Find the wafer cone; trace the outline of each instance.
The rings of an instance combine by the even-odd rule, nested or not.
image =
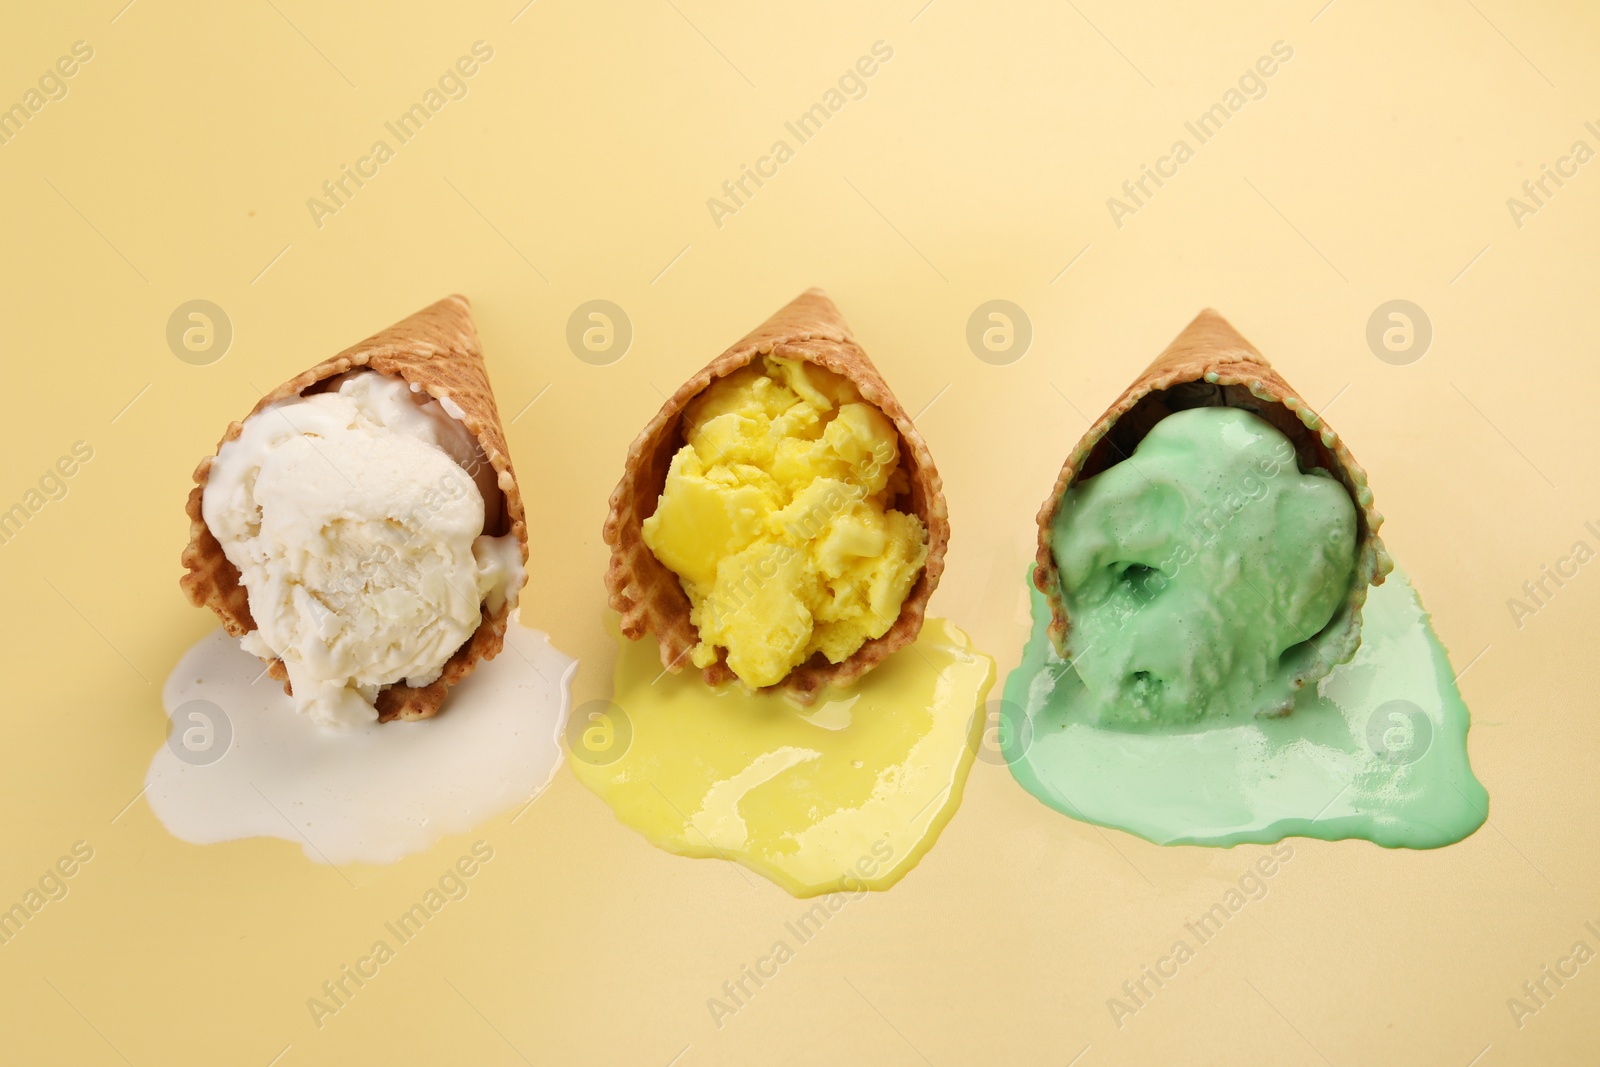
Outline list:
[[[1294,445],[1301,468],[1321,467],[1335,476],[1353,498],[1357,522],[1357,560],[1350,592],[1316,640],[1321,654],[1293,684],[1297,689],[1313,682],[1353,656],[1360,643],[1361,614],[1369,585],[1380,585],[1394,566],[1377,533],[1383,518],[1375,508],[1366,474],[1342,440],[1269,364],[1263,356],[1214,310],[1204,309],[1085,433],[1068,457],[1049,496],[1038,514],[1038,545],[1033,581],[1051,607],[1050,639],[1059,655],[1068,657],[1067,636],[1070,625],[1051,548],[1051,529],[1067,490],[1077,479],[1090,477],[1128,456],[1158,420],[1175,411],[1200,406],[1234,406],[1254,413],[1285,434]]]
[[[819,288],[804,292],[683,384],[644,428],[629,449],[624,475],[613,493],[603,535],[612,552],[606,579],[610,605],[621,614],[621,632],[632,640],[654,632],[665,669],[680,671],[700,637],[690,618],[691,604],[676,574],[657,560],[643,541],[642,522],[655,511],[672,458],[684,441],[680,420],[687,404],[713,382],[768,354],[812,363],[850,379],[864,400],[878,407],[897,429],[901,438],[900,463],[908,478],[911,490],[892,503],[896,509],[917,515],[927,528],[928,550],[924,566],[889,630],[835,665],[819,652],[772,687],[803,703],[811,703],[822,687],[848,685],[919,634],[929,599],[942,573],[949,534],[948,517],[939,477],[924,439],[847,327],[836,307]],[[719,685],[735,678],[724,656],[702,673],[707,684]]]
[[[513,533],[520,544],[524,564],[529,554],[523,505],[466,297],[453,294],[303,372],[262,397],[248,415],[254,415],[275,402],[317,391],[319,385],[348,371],[364,367],[401,378],[437,399],[448,398],[463,414],[460,421],[473,433],[496,474],[501,498],[498,512],[493,501],[486,501],[485,533]],[[202,499],[215,453],[198,464],[186,508],[190,521],[190,539],[180,558],[187,572],[179,583],[194,605],[212,608],[230,634],[240,637],[256,628],[238,570],[228,560],[202,518]],[[492,659],[502,648],[507,620],[516,600],[514,594],[493,614],[484,608],[478,628],[448,660],[438,680],[421,688],[397,683],[380,691],[376,704],[381,721],[426,719],[438,713],[448,689],[470,673],[480,659]],[[281,659],[269,662],[269,673],[290,691],[287,673]],[[217,448],[238,437],[244,427],[239,420],[230,424]]]

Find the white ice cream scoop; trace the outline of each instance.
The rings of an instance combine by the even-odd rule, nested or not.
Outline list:
[[[246,420],[238,437],[222,446],[211,466],[202,501],[203,520],[240,576],[257,628],[240,639],[246,651],[284,661],[297,709],[324,723],[358,723],[376,719],[375,701],[381,688],[398,683],[427,686],[478,626],[483,608],[493,613],[516,595],[524,580],[519,544],[511,533],[487,534],[484,517],[500,515],[497,481],[474,436],[446,407],[401,379],[366,370],[334,378],[326,391],[272,403]]]

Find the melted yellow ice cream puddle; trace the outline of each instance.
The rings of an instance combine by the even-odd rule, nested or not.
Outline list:
[[[799,896],[890,887],[918,862],[956,810],[984,724],[979,710],[994,679],[993,660],[973,649],[965,634],[944,620],[928,619],[916,643],[898,651],[846,692],[820,697],[813,707],[801,708],[780,695],[753,693],[735,685],[710,690],[696,672],[663,673],[654,641],[621,641],[612,702],[602,710],[580,708],[568,737],[576,776],[607,803],[620,820],[666,851],[693,857],[733,859]]]
[[[893,424],[844,377],[807,363],[769,356],[712,384],[684,410],[685,444],[675,453],[655,513],[643,522],[643,540],[659,561],[677,574],[690,602],[700,641],[690,657],[697,668],[711,666],[725,648],[729,668],[750,686],[772,686],[819,651],[836,664],[892,626],[927,557],[927,533],[920,519],[889,507],[908,485],[899,465],[899,436]]]

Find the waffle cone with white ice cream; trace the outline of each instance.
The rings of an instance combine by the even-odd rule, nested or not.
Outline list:
[[[941,484],[926,443],[825,294],[811,288],[683,383],[633,442],[603,530],[611,554],[606,584],[625,637],[656,636],[666,670],[700,667],[707,685],[739,679],[750,688],[778,690],[807,704],[824,688],[846,686],[916,637],[944,565],[949,528]]]
[[[1127,705],[1159,706],[1161,687],[1188,686],[1191,695],[1205,687],[1178,675],[1210,672],[1213,682],[1231,668],[1238,646],[1197,639],[1198,655],[1166,679],[1147,661],[1178,662],[1150,647],[1136,649],[1142,612],[1178,587],[1174,579],[1194,583],[1203,567],[1191,561],[1208,556],[1244,590],[1241,603],[1260,613],[1262,625],[1292,632],[1295,650],[1273,650],[1271,686],[1258,686],[1253,710],[1262,715],[1288,712],[1296,693],[1352,657],[1360,643],[1361,613],[1369,585],[1380,585],[1393,565],[1377,533],[1382,520],[1363,471],[1345,443],[1247,340],[1216,312],[1206,308],[1092,425],[1072,450],[1038,516],[1038,550],[1032,579],[1051,607],[1050,641],[1061,657],[1080,660],[1078,672],[1093,689],[1097,670],[1127,671],[1134,681],[1116,694],[1127,722],[1154,716]],[[1284,454],[1282,464],[1260,461],[1263,475],[1233,494],[1211,490],[1228,505],[1197,517],[1196,495],[1155,465],[1184,451],[1181,425],[1192,428],[1205,419],[1259,451],[1274,441]],[[1334,497],[1341,514],[1318,512],[1320,528],[1284,533],[1287,548],[1265,563],[1255,544],[1291,527],[1290,504],[1255,505],[1281,489]],[[1201,593],[1163,636],[1227,630],[1229,611]],[[1122,596],[1127,604],[1116,624],[1093,634],[1080,633],[1069,596],[1083,606]],[[1192,447],[1197,467],[1219,482],[1224,478],[1221,461],[1206,457],[1207,447]],[[1291,586],[1317,580],[1313,572],[1330,574],[1348,585],[1309,592]],[[1068,581],[1059,556],[1067,536],[1081,551]],[[1249,413],[1255,420],[1215,412],[1162,425],[1177,414],[1219,407]],[[1339,540],[1340,569],[1325,566],[1329,540]],[[1072,506],[1079,505],[1085,522],[1074,531]],[[1098,478],[1121,468],[1119,487]],[[1137,584],[1137,595],[1128,595],[1113,579]],[[1298,620],[1288,606],[1312,603]],[[1229,544],[1249,528],[1249,544]],[[1098,502],[1087,490],[1099,479]]]
[[[438,713],[449,688],[501,650],[507,623],[524,579],[528,548],[523,504],[466,298],[457,295],[440,301],[285,382],[262,398],[243,421],[230,424],[214,455],[200,461],[186,508],[191,524],[181,586],[194,604],[211,608],[246,649],[261,657],[301,710],[326,723],[428,718]]]

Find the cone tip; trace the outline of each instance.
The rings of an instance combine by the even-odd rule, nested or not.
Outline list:
[[[1220,355],[1227,354],[1236,359],[1242,357],[1265,364],[1265,360],[1254,346],[1225,318],[1212,307],[1204,307],[1170,344],[1164,356],[1177,352],[1191,353],[1198,349]]]

